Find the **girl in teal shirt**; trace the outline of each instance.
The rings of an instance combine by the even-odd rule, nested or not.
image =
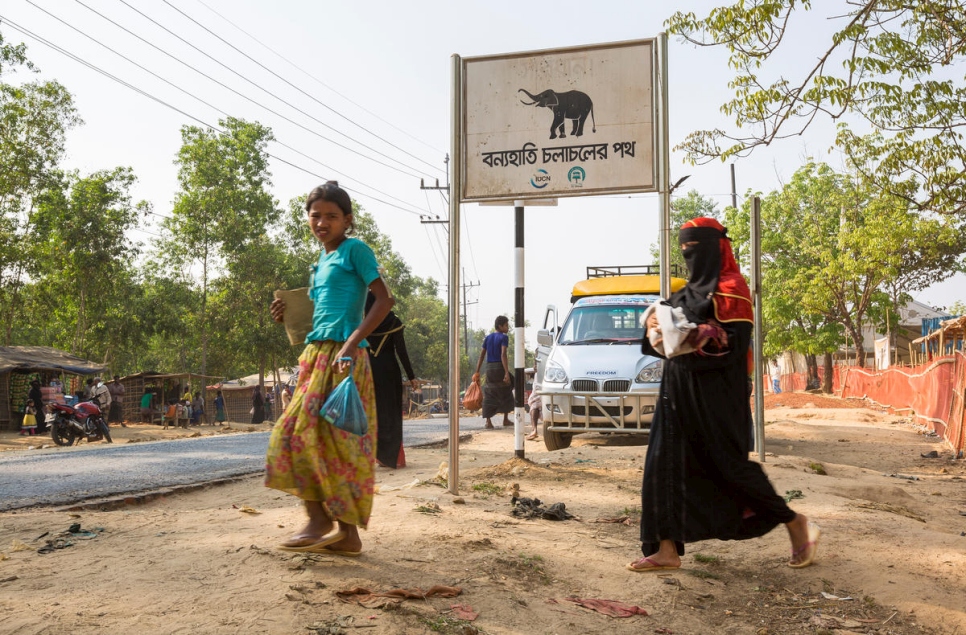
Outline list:
[[[312,274],[309,293],[314,303],[313,327],[306,339],[306,347],[300,358],[299,379],[291,401],[275,425],[269,443],[266,462],[266,486],[294,494],[303,500],[309,522],[281,545],[278,549],[356,556],[363,550],[358,528],[368,526],[375,486],[374,465],[377,423],[374,392],[368,355],[357,353],[368,344],[365,340],[394,306],[371,249],[360,240],[349,237],[354,228],[351,201],[347,193],[332,180],[310,192],[305,206],[311,231],[324,247]],[[351,367],[369,421],[366,435],[355,435],[331,425],[319,416],[319,407]],[[270,305],[273,319],[283,322],[285,303],[277,299]],[[374,307],[364,317],[363,312],[367,289],[377,297]],[[353,366],[342,358],[354,359]]]

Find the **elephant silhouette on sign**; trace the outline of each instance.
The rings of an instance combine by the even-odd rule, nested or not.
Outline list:
[[[571,136],[582,136],[585,122],[589,115],[592,121],[592,131],[596,132],[595,122],[593,114],[593,103],[590,97],[585,93],[578,91],[557,92],[552,90],[546,90],[535,95],[523,89],[519,89],[518,92],[523,92],[533,101],[527,102],[521,100],[521,103],[538,107],[545,107],[551,109],[554,115],[550,131],[550,139],[565,138],[565,119],[573,120]]]

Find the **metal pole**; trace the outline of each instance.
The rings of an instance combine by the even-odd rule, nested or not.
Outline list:
[[[461,183],[462,149],[462,63],[459,55],[453,54],[452,59],[451,161],[450,168],[449,263],[448,313],[449,429],[449,459],[448,492],[458,494],[459,425],[460,359],[459,334],[460,282],[459,268],[460,262],[460,204],[462,193]]]
[[[731,205],[737,212],[737,202],[736,179],[735,163],[730,164],[731,186]],[[738,263],[740,268],[740,249],[735,245],[735,258]]]
[[[658,95],[656,102],[658,185],[660,208],[659,238],[660,260],[660,292],[662,297],[667,298],[671,295],[670,280],[671,244],[670,240],[671,208],[669,164],[669,131],[668,110],[669,106],[668,87],[667,33],[658,33],[657,46],[656,65],[658,77],[657,85]]]
[[[763,340],[761,288],[760,198],[756,196],[752,198],[751,219],[751,263],[751,290],[754,306],[753,356],[754,368],[755,445],[761,462],[765,462],[764,425],[764,387],[762,369],[763,358],[762,354]]]
[[[515,201],[515,265],[514,269],[515,284],[514,331],[515,335],[514,350],[514,380],[515,402],[514,435],[515,456],[525,458],[524,441],[525,352],[524,287],[525,280],[524,267],[525,262],[524,237],[524,201]]]

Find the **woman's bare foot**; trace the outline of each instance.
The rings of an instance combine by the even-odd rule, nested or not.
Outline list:
[[[626,565],[626,569],[637,572],[643,572],[661,570],[676,569],[680,568],[681,564],[680,558],[675,555],[673,558],[662,558],[658,553],[651,556],[646,556],[639,559]]]
[[[486,419],[486,422],[484,428],[487,429],[494,429],[493,423],[490,419]]]
[[[817,553],[818,541],[821,533],[819,527],[813,523],[809,522],[808,518],[801,514],[796,514],[795,518],[786,525],[791,543],[791,557],[787,566],[794,568],[803,568],[812,564]]]
[[[325,536],[329,536],[340,530],[339,525],[329,518],[320,502],[316,501],[304,501],[306,512],[309,518],[305,526],[280,545],[284,547],[299,547],[312,545],[321,541]]]
[[[357,526],[340,523],[340,527],[344,530],[345,536],[342,540],[331,544],[326,547],[327,550],[346,555],[356,555],[361,553],[362,547],[361,537],[360,537]]]
[[[681,561],[674,542],[670,540],[661,540],[658,551],[649,556],[645,556],[637,560],[627,564],[625,568],[631,571],[640,572],[673,569],[678,569],[681,565]]]

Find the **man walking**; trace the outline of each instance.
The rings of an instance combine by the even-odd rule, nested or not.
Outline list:
[[[123,420],[123,397],[125,390],[124,386],[120,383],[119,376],[115,375],[112,382],[107,386],[111,396],[111,402],[108,423],[120,423],[123,427],[127,427]]]

